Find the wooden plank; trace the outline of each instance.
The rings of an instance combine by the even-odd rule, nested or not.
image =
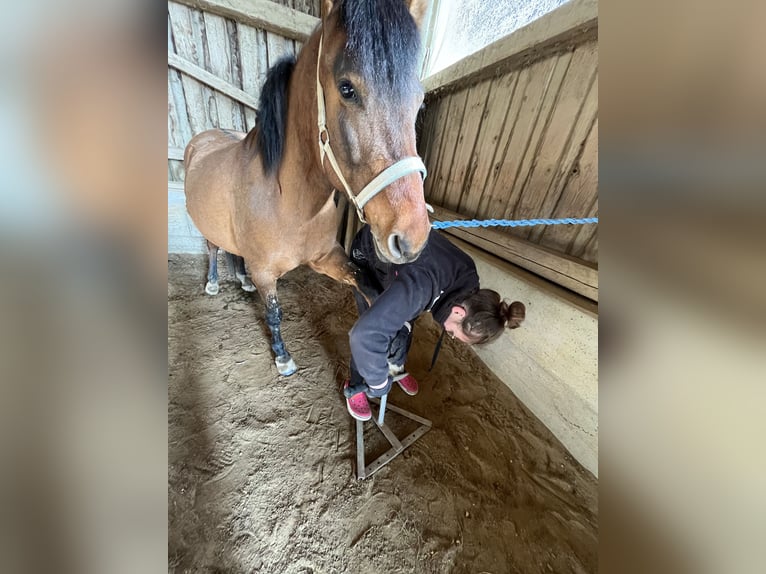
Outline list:
[[[175,144],[175,137],[179,135],[181,131],[181,117],[185,120],[187,131],[188,129],[188,121],[183,94],[183,89],[180,83],[180,74],[174,70],[168,70],[168,115],[174,114],[173,118],[169,117],[168,136],[168,145]],[[167,29],[168,51],[175,52],[170,17],[168,13],[167,18]],[[171,121],[177,130],[175,133],[171,128]]]
[[[597,72],[598,58],[596,43],[591,43],[577,48],[573,55],[555,107],[536,163],[531,185],[531,190],[540,189],[539,193],[523,194],[518,206],[519,218],[532,217],[548,217],[552,215],[560,201],[565,186],[577,159],[581,155],[584,143],[590,132],[598,110],[598,87],[595,81]],[[578,203],[567,205],[566,217],[583,217],[593,198],[592,194]],[[530,241],[538,243],[547,228],[530,228],[528,235]],[[544,181],[551,181],[545,192]],[[570,236],[564,244],[569,244]]]
[[[287,38],[305,41],[311,34],[318,23],[319,19],[294,9],[280,5],[270,0],[177,0],[178,3],[221,16],[232,19],[237,22],[278,34]]]
[[[423,149],[421,156],[425,164],[429,174],[424,182],[424,193],[426,201],[431,201],[431,196],[432,180],[438,166],[438,157],[441,144],[443,140],[442,136],[444,127],[444,119],[449,109],[450,95],[443,98],[437,98],[430,101],[427,99],[424,100],[426,117],[426,124],[429,125],[428,132],[423,132],[421,136],[421,140],[417,142],[418,149]]]
[[[306,14],[317,17],[319,16],[320,9],[319,6],[319,0],[295,0],[294,4],[294,8]]]
[[[210,63],[209,47],[205,35],[205,31],[204,12],[197,10],[191,10],[191,18],[193,33],[193,38],[197,52],[201,59],[190,61],[209,73]],[[207,122],[209,126],[217,128],[221,125],[219,118],[217,95],[216,90],[206,84],[204,90],[206,98],[205,104],[206,108]]]
[[[173,114],[174,124],[172,131],[169,131],[169,139],[168,144],[184,148],[192,136],[192,132],[190,122],[187,111],[183,87],[180,74],[175,70],[168,70],[168,86],[169,114]]]
[[[242,78],[242,89],[256,99],[260,98],[260,92],[266,77],[268,67],[265,32],[243,24],[237,24]],[[251,108],[245,107],[246,127],[248,131],[255,126],[256,114]]]
[[[178,146],[178,140],[182,140],[180,133],[178,115],[175,106],[170,77],[170,73],[175,71],[169,70],[168,81],[168,111],[167,115],[168,127],[168,146]],[[179,166],[177,162],[168,161],[169,180],[180,181],[183,177],[183,166]]]
[[[575,257],[581,258],[590,262],[597,262],[597,243],[598,225],[594,226],[582,226],[583,228],[577,235],[570,246],[568,253]],[[588,212],[588,217],[598,217],[598,197],[596,196]],[[595,247],[595,253],[592,251]]]
[[[541,161],[547,165],[552,161],[558,160],[559,155],[554,153],[555,160],[543,155],[542,146],[551,115],[555,107],[562,82],[564,78],[571,59],[571,52],[556,57],[552,73],[548,76],[544,92],[536,114],[532,118],[533,128],[526,142],[526,146],[520,156],[521,161],[516,179],[511,187],[511,194],[505,210],[500,217],[508,219],[514,218],[518,204],[526,194],[544,193],[549,184],[550,173],[536,171],[535,166]],[[510,231],[515,234],[526,237],[530,228],[517,228]],[[540,181],[544,181],[544,187],[540,188]],[[539,175],[539,179],[534,179],[534,175]]]
[[[597,29],[598,23],[598,0],[571,0],[558,8],[479,51],[459,61],[445,69],[425,79],[423,83],[426,93],[459,84],[474,82],[480,78],[482,73],[496,73],[499,66],[507,65],[511,61],[528,57],[535,51],[541,51],[548,47],[563,43],[567,40]]]
[[[345,243],[344,247],[348,255],[350,256],[351,245],[358,232],[362,228],[362,224],[359,219],[355,208],[349,204],[347,211],[346,230]]]
[[[193,40],[193,34],[191,22],[191,11],[186,7],[170,2],[168,2],[168,10],[172,27],[174,53],[192,62],[198,62],[201,55],[197,54],[196,46]],[[172,70],[179,76],[180,80],[191,133],[198,133],[208,128],[207,113],[205,103],[206,99],[204,91],[210,89],[189,77]]]
[[[485,115],[482,120],[477,140],[470,162],[471,168],[465,179],[464,188],[457,211],[470,217],[475,217],[485,184],[499,147],[500,139],[503,133],[508,113],[518,79],[519,73],[510,73],[492,80],[492,85],[487,102]]]
[[[278,61],[280,59],[286,56],[293,56],[293,47],[290,40],[275,34],[266,32],[266,37],[268,64],[269,68],[273,67]]]
[[[418,153],[425,163],[434,142],[433,133],[435,126],[435,119],[441,100],[437,99],[430,104],[424,103],[423,107],[418,113],[416,120],[416,144]]]
[[[445,232],[480,248],[584,296],[594,301],[598,301],[598,270],[596,266],[558,252],[536,245],[493,228],[448,228]],[[434,219],[438,221],[448,221],[465,219],[459,215],[441,207],[434,206]]]
[[[232,84],[248,93],[243,87],[242,78],[242,65],[241,56],[239,48],[238,31],[237,24],[232,20],[226,18],[226,38],[229,48],[230,62],[230,66],[232,77]],[[245,110],[250,109],[239,102],[234,102],[235,113],[234,116],[234,129],[241,131],[247,131],[245,116]]]
[[[471,205],[470,209],[476,217],[487,218],[490,210],[496,212],[504,210],[505,202],[508,191],[496,185],[499,177],[504,170],[509,170],[516,167],[519,163],[512,158],[507,161],[515,162],[506,166],[507,151],[512,139],[516,134],[516,126],[519,116],[519,111],[525,100],[525,96],[530,76],[530,68],[525,68],[519,71],[517,80],[513,90],[508,99],[507,109],[502,130],[492,153],[492,159],[480,193],[477,197],[469,196],[472,202],[477,201],[477,206]],[[500,206],[496,205],[500,201]]]
[[[598,261],[598,231],[597,229],[593,236],[586,246],[585,250],[583,254],[583,260],[594,263]],[[597,215],[597,208],[595,212]]]
[[[440,165],[439,159],[443,149],[445,140],[444,135],[446,128],[446,118],[450,109],[454,93],[444,98],[440,98],[434,112],[433,127],[432,136],[429,137],[428,152],[424,157],[424,162],[427,167],[429,175],[425,181],[424,186],[425,197],[427,201],[433,201],[433,196],[436,190],[435,182],[438,169]]]
[[[598,193],[598,131],[597,120],[594,120],[585,141],[578,145],[581,153],[569,167],[565,186],[551,215],[553,218],[572,217],[589,217]],[[538,234],[530,236],[530,240],[554,249],[573,254],[576,249],[580,255],[585,251],[577,248],[576,244],[585,245],[590,238],[593,226],[548,226]]]
[[[473,155],[478,135],[482,122],[486,117],[486,106],[491,86],[491,80],[486,80],[468,89],[464,115],[457,137],[453,159],[449,177],[441,205],[448,209],[457,210],[464,190],[464,182],[472,165]]]
[[[198,24],[192,22],[192,10],[184,6],[169,2],[168,9],[170,16],[175,50],[175,54],[184,59],[199,66],[204,66],[204,46]],[[195,134],[217,126],[211,117],[209,101],[215,107],[214,93],[209,87],[184,74],[180,74],[191,132]],[[217,109],[215,115],[217,121]]]
[[[191,137],[191,132],[180,74],[175,70],[168,70],[168,146],[179,147],[184,147]],[[169,180],[181,181],[185,175],[183,165],[177,161],[168,161]],[[174,51],[174,46],[171,21],[168,13],[167,19],[168,51]]]
[[[347,216],[348,202],[345,195],[336,191],[337,196],[336,215],[337,226],[336,237],[336,241],[345,249],[346,245],[345,236],[347,229]]]
[[[205,37],[207,44],[206,54],[208,55],[207,70],[214,76],[233,88],[237,88],[232,79],[231,60],[225,20],[221,17],[213,14],[204,13]],[[235,108],[235,102],[224,94],[219,91],[215,95],[218,112],[219,128],[242,130],[244,126],[239,110]]]
[[[430,197],[436,204],[441,204],[447,188],[454,157],[455,150],[466,106],[468,90],[464,89],[451,96],[449,111],[444,122],[445,124],[441,145],[440,156],[435,166],[436,171],[433,175]]]
[[[558,285],[551,281],[485,251],[481,255],[488,259],[494,259],[493,264],[499,268],[503,269],[506,274],[516,277],[527,283],[552,296],[568,303],[583,311],[589,316],[598,319],[598,303],[575,292]],[[449,241],[471,255],[473,249],[478,248],[452,235],[440,231]]]
[[[257,109],[258,102],[251,96],[245,92],[225,82],[216,76],[197,66],[169,52],[168,57],[168,65],[200,81],[235,100],[240,102],[246,105],[252,109]]]
[[[530,143],[534,127],[541,110],[546,88],[550,81],[556,68],[556,58],[550,58],[522,70],[519,82],[523,84],[523,90],[516,89],[504,131],[508,136],[504,155],[496,162],[491,175],[487,183],[485,193],[481,200],[478,215],[483,218],[503,218],[508,207],[512,207],[519,195],[519,190],[514,187],[524,166],[525,155]]]

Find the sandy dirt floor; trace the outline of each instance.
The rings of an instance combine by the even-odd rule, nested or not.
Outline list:
[[[340,388],[348,370],[348,333],[357,315],[350,290],[305,268],[296,269],[280,281],[284,339],[300,370],[288,379],[279,376],[274,365],[260,296],[243,292],[228,273],[221,257],[221,292],[213,298],[204,294],[205,257],[170,256],[168,291],[169,400],[169,573],[467,573],[473,574],[597,572],[597,480],[570,457],[560,443],[462,343],[446,340],[434,371],[427,372],[439,330],[429,316],[419,318],[407,368],[420,382],[420,394],[410,398],[396,387],[388,400],[433,421],[433,428],[403,454],[364,482],[355,479],[355,424],[346,411]],[[369,460],[382,453],[387,445],[371,422],[365,423]],[[401,437],[417,425],[389,412],[386,420]]]

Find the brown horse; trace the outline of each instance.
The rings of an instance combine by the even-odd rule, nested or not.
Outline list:
[[[356,286],[357,270],[336,240],[337,218],[333,197],[335,188],[345,190],[362,220],[370,224],[379,256],[387,262],[404,263],[416,259],[427,241],[430,226],[423,194],[424,167],[416,152],[415,119],[424,95],[417,76],[417,60],[420,47],[419,30],[428,0],[324,0],[324,18],[296,59],[281,60],[270,70],[260,96],[257,125],[247,134],[225,130],[210,130],[193,137],[185,151],[187,210],[208,243],[211,258],[207,292],[217,292],[215,261],[218,247],[239,257],[236,272],[244,288],[250,289],[244,274],[243,259],[265,304],[278,371],[285,376],[297,370],[279,334],[282,314],[277,296],[276,279],[303,263],[345,284]]]

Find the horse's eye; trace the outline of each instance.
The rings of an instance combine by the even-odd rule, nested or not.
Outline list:
[[[338,88],[341,95],[344,99],[351,101],[357,98],[355,90],[353,85],[347,80],[344,80],[339,83]]]

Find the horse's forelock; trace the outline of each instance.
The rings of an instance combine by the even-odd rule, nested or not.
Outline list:
[[[359,68],[359,72],[366,81],[372,84],[371,88],[390,90],[397,95],[413,88],[413,78],[417,78],[417,61],[420,48],[420,38],[418,29],[404,0],[341,0],[340,11],[340,18],[347,35],[346,53]]]

